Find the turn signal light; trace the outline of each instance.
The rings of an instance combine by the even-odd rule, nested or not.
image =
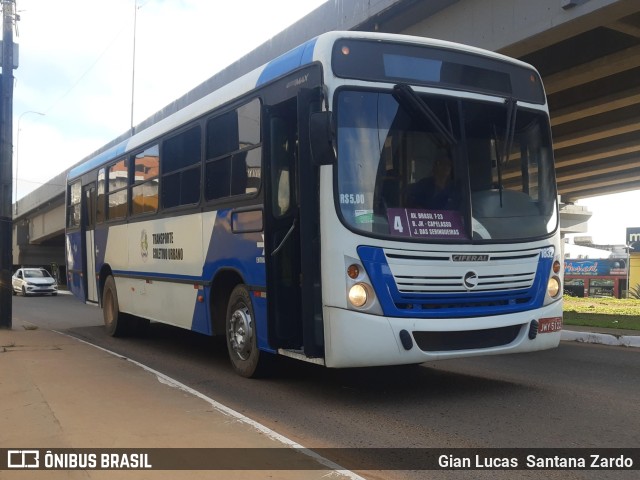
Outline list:
[[[355,280],[359,275],[360,273],[360,269],[358,265],[355,264],[351,264],[347,269],[347,274],[350,278]]]

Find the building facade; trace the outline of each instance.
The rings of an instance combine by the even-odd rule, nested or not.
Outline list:
[[[610,259],[565,259],[565,282],[564,289],[566,294],[581,297],[605,297],[624,298],[626,294],[627,276],[626,260],[618,258]]]

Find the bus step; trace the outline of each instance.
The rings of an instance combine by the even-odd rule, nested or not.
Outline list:
[[[315,358],[307,357],[303,352],[303,350],[293,349],[278,349],[278,354],[306,362],[324,366],[325,365],[324,358],[319,358],[321,357]]]

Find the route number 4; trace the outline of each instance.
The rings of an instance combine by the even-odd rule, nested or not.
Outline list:
[[[401,218],[400,216],[395,216],[394,219],[394,230],[400,233],[403,233],[403,227],[402,223]]]

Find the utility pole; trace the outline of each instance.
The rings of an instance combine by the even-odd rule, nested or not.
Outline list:
[[[2,62],[2,76],[0,82],[0,329],[12,329],[12,297],[11,274],[13,257],[12,244],[12,158],[13,151],[12,140],[13,90],[13,38],[14,0],[2,0],[3,25]]]
[[[130,133],[132,137],[134,134],[134,126],[133,122],[134,116],[134,104],[135,82],[135,72],[136,50],[136,39],[137,17],[137,11],[138,9],[137,0],[134,0],[134,13],[133,36],[133,41],[132,64],[132,75],[131,98],[130,123]]]

